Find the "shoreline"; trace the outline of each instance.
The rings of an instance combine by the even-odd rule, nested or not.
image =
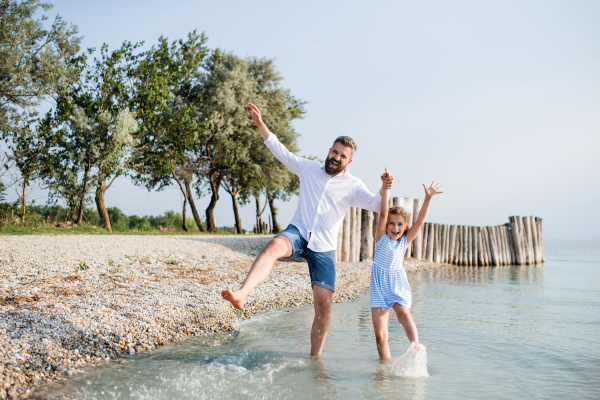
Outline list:
[[[220,297],[220,289],[240,286],[253,260],[273,236],[137,236],[83,236],[60,235],[56,236],[0,236],[0,344],[0,399],[29,397],[42,386],[57,384],[71,376],[108,361],[134,355],[186,337],[233,330],[237,322],[249,318],[258,312],[312,304],[312,292],[306,263],[293,260],[281,260],[276,263],[269,278],[254,290],[242,311],[235,310]],[[370,262],[352,264],[344,263],[337,266],[335,302],[351,301],[369,288]],[[408,259],[405,265],[407,272],[437,268],[440,264]]]

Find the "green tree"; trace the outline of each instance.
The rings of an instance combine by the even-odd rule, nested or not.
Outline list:
[[[305,113],[304,102],[292,96],[288,90],[281,87],[282,77],[275,68],[273,59],[257,58],[251,58],[249,65],[249,72],[253,79],[255,86],[255,92],[257,97],[263,105],[262,112],[264,121],[277,136],[280,141],[292,152],[298,152],[297,142],[298,134],[293,127],[291,122],[296,119],[302,118]],[[291,196],[298,194],[299,186],[299,181],[298,177],[281,164],[264,145],[261,136],[254,134],[253,138],[251,155],[253,164],[260,166],[261,174],[252,179],[250,192],[254,198],[256,205],[256,217],[258,230],[262,233],[262,215],[268,203],[273,221],[273,233],[280,233],[280,227],[277,221],[277,209],[275,205],[275,200],[288,201]],[[267,200],[265,206],[260,205],[261,193],[265,194]],[[246,196],[243,201],[249,201]]]
[[[49,29],[44,28],[44,22],[48,18],[44,16],[35,20],[33,16],[41,10],[48,10],[53,6],[34,0],[17,1],[13,0],[0,0],[0,136],[10,134],[27,116],[26,110],[35,115],[33,107],[37,106],[44,97],[52,95],[68,85],[76,74],[68,62],[79,50],[80,38],[76,37],[77,28],[64,22],[58,15]]]
[[[179,40],[170,44],[166,38],[159,38],[159,43],[141,56],[141,60],[134,74],[135,82],[135,94],[132,105],[140,124],[139,138],[140,142],[137,154],[134,158],[136,183],[141,183],[149,189],[161,190],[176,181],[184,198],[183,207],[182,229],[188,232],[187,219],[187,206],[189,202],[197,226],[200,231],[206,230],[197,211],[193,198],[192,186],[194,177],[202,162],[199,157],[198,138],[204,125],[198,110],[203,100],[191,94],[196,75],[201,71],[209,49],[205,48],[206,37],[194,31],[189,34],[187,41]]]
[[[63,197],[71,209],[78,203],[75,223],[81,225],[87,196],[90,188],[95,187],[95,199],[102,226],[111,231],[110,217],[104,202],[104,195],[118,176],[122,175],[128,168],[127,164],[131,149],[137,143],[132,135],[137,129],[137,123],[128,108],[131,89],[128,78],[133,64],[137,61],[133,51],[140,45],[133,45],[127,41],[118,49],[109,53],[107,44],[102,46],[99,59],[95,57],[91,65],[87,65],[87,56],[83,56],[78,59],[78,68],[81,73],[80,79],[58,98],[55,112],[47,116],[46,120],[52,143],[45,167],[47,171],[45,183],[53,195]],[[88,49],[88,53],[92,54],[96,49]]]
[[[197,84],[194,89],[197,104],[201,104],[200,118],[204,118],[205,126],[198,139],[199,151],[203,162],[198,175],[200,182],[209,188],[211,196],[206,212],[207,230],[216,232],[217,228],[214,218],[214,208],[219,198],[219,189],[224,179],[229,180],[225,187],[230,189],[237,178],[229,175],[232,171],[235,173],[237,166],[244,159],[246,150],[246,138],[250,131],[251,121],[246,114],[245,104],[256,98],[254,82],[248,71],[249,62],[232,54],[222,54],[215,52],[208,60],[206,64],[206,70],[199,75]],[[237,206],[235,199],[237,195],[232,193],[234,214]],[[239,225],[239,215],[235,223]]]

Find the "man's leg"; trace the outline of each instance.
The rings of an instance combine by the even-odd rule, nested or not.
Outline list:
[[[222,297],[230,302],[235,309],[242,309],[245,301],[250,292],[259,284],[265,280],[270,273],[274,264],[277,259],[291,256],[293,252],[293,248],[289,239],[280,235],[271,240],[265,248],[255,260],[247,276],[242,285],[238,290],[234,291],[227,289],[221,292]]]
[[[333,292],[329,290],[316,285],[313,286],[313,291],[315,314],[315,318],[313,322],[311,333],[311,355],[320,355],[328,332],[330,321],[330,315],[332,303]]]

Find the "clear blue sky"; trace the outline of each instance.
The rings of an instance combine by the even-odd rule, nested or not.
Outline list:
[[[489,225],[505,223],[509,215],[535,215],[544,218],[546,240],[600,240],[598,211],[600,160],[600,1],[392,1],[388,2],[326,1],[283,2],[279,1],[120,1],[93,2],[81,1],[56,1],[49,15],[59,14],[80,27],[84,47],[119,46],[124,40],[143,41],[150,47],[161,34],[171,39],[184,38],[191,29],[207,33],[209,46],[245,55],[274,58],[293,95],[308,101],[306,118],[296,124],[301,152],[324,159],[333,139],[340,134],[350,135],[358,144],[358,151],[349,170],[375,192],[383,168],[387,166],[397,179],[392,195],[422,197],[421,183],[442,182],[445,193],[434,200],[429,221],[452,224]],[[107,205],[120,207],[126,214],[158,214],[170,209],[180,211],[181,197],[177,188],[154,194],[133,186],[127,179],[121,179],[107,194]],[[217,225],[233,225],[230,197],[223,192],[216,210]],[[279,204],[282,225],[291,220],[297,200]],[[243,208],[242,217],[244,228],[252,229],[254,205]],[[209,199],[196,201],[203,210]]]

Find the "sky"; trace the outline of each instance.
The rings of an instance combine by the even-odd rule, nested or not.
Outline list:
[[[307,102],[305,119],[295,122],[301,155],[313,155],[323,159],[336,136],[345,134],[355,139],[359,148],[349,169],[374,192],[380,188],[379,176],[387,166],[396,180],[391,196],[423,197],[422,183],[442,182],[444,193],[434,199],[428,220],[437,223],[485,226],[506,223],[510,215],[532,215],[544,218],[544,240],[600,241],[598,208],[600,165],[600,22],[600,1],[424,1],[315,1],[293,2],[271,1],[113,1],[91,2],[58,0],[48,15],[58,14],[79,27],[83,47],[100,47],[103,42],[116,49],[125,40],[153,45],[162,34],[172,40],[183,38],[193,29],[208,35],[207,46],[244,55],[272,58],[293,95]],[[181,211],[182,196],[176,187],[153,193],[135,186],[126,178],[120,178],[106,194],[106,205],[119,207],[127,214],[156,215],[168,210]],[[233,216],[230,196],[222,190],[215,212],[217,226],[233,226]],[[293,216],[297,202],[297,197],[286,203],[278,202],[280,224],[286,226]],[[241,218],[245,229],[253,229],[254,204],[242,208]],[[207,196],[196,200],[201,215],[209,201]],[[36,191],[38,205],[45,197],[44,191]]]

